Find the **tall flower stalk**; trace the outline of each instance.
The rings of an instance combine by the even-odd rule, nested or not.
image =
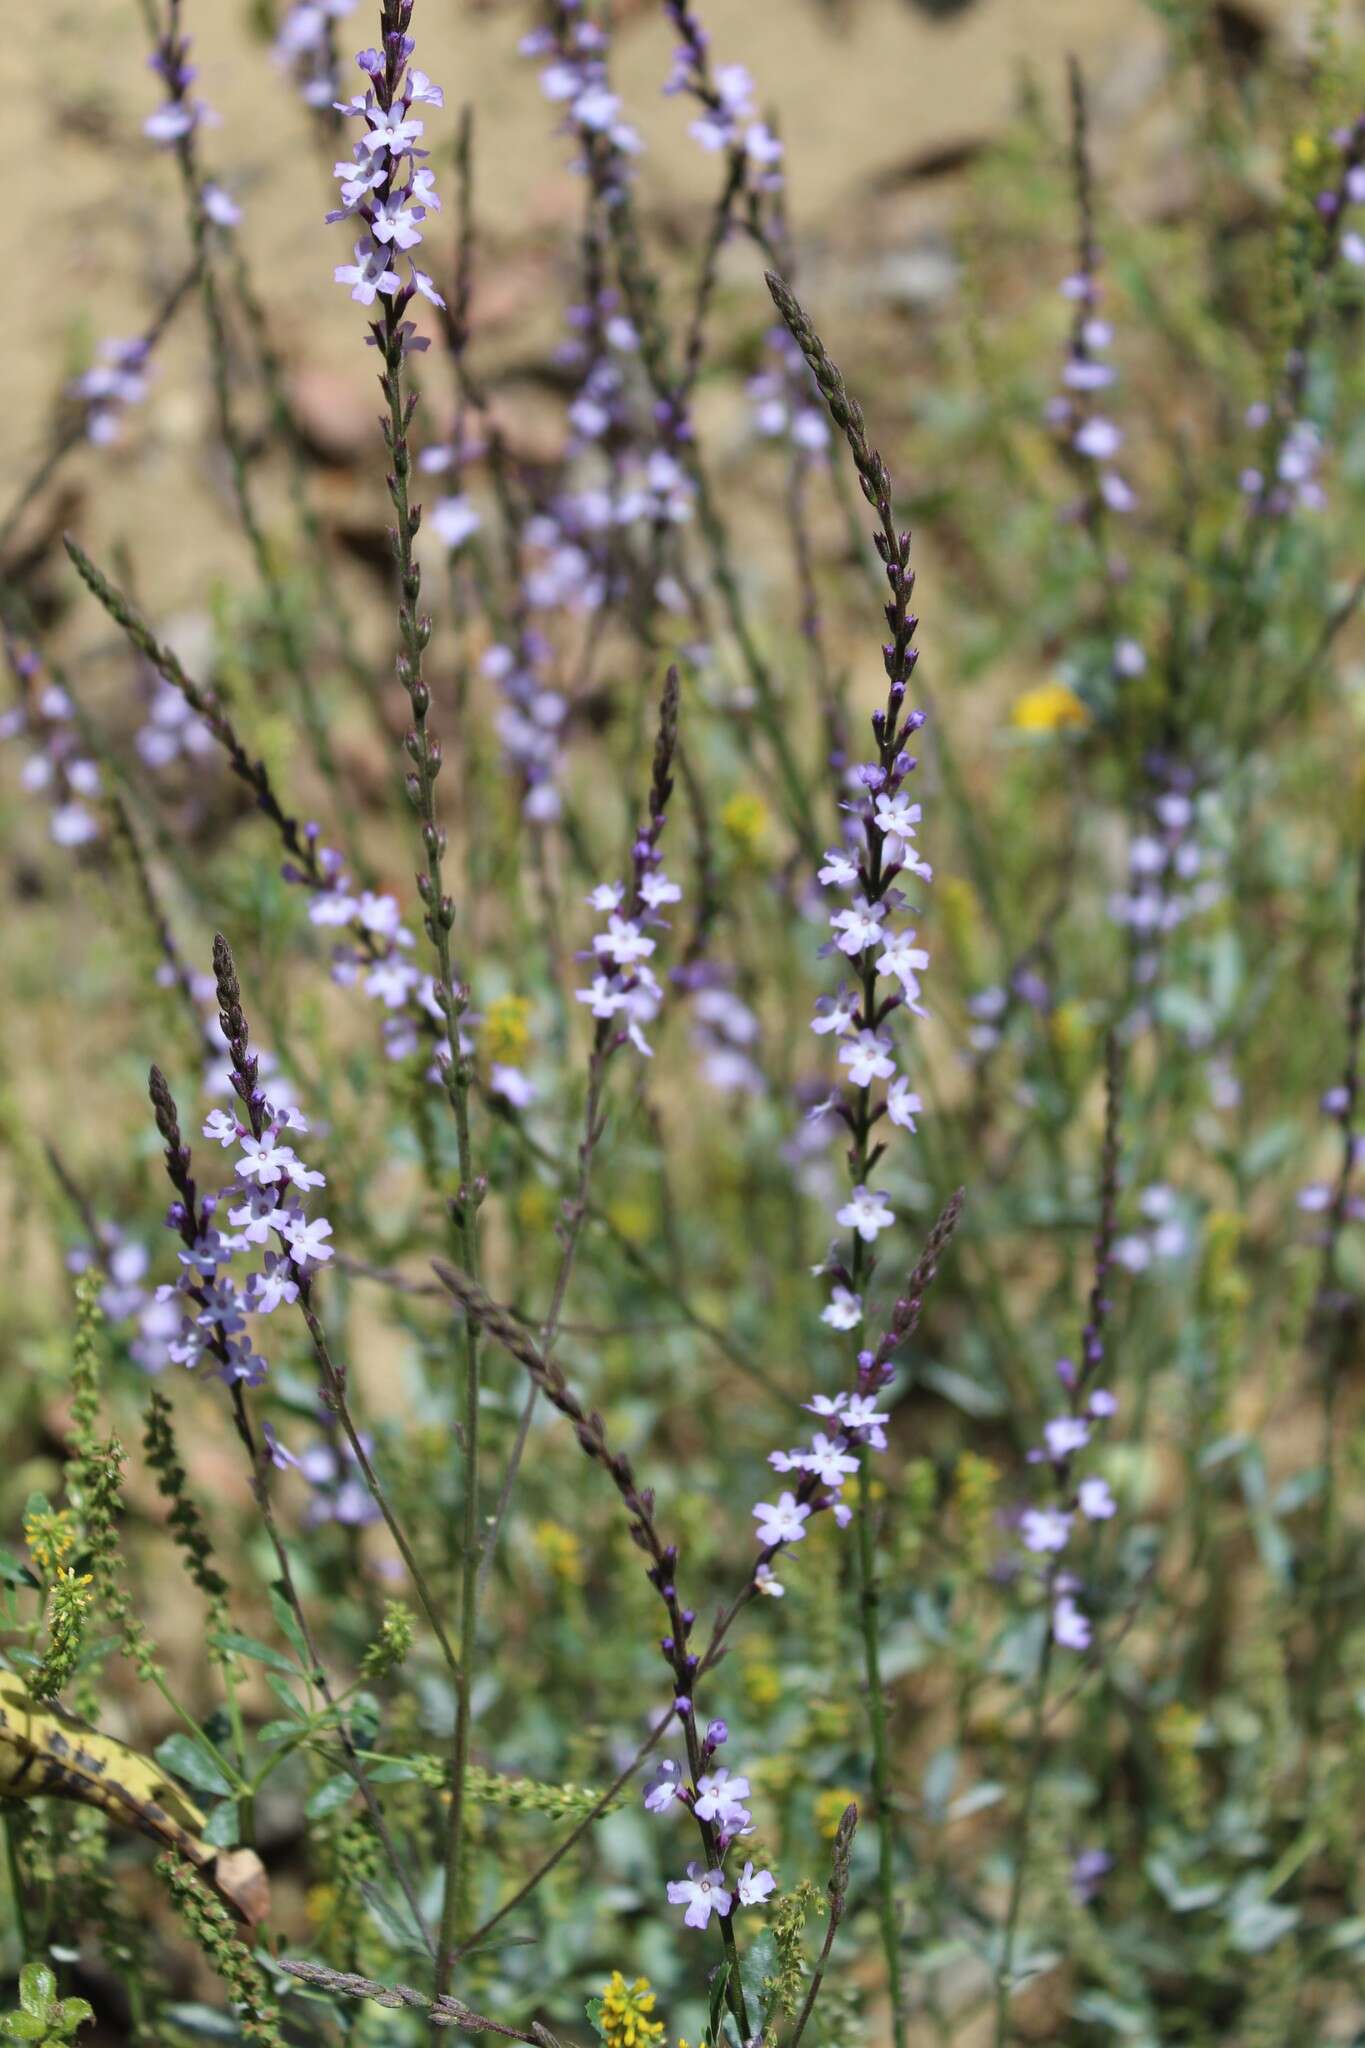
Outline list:
[[[829,1096],[816,1112],[847,1126],[850,1194],[834,1219],[851,1237],[831,1250],[826,1266],[835,1284],[822,1320],[835,1329],[856,1330],[865,1318],[864,1296],[877,1264],[871,1246],[896,1220],[886,1195],[868,1184],[887,1147],[881,1120],[912,1132],[922,1103],[898,1067],[888,1023],[903,1008],[921,1015],[919,975],[929,961],[901,917],[910,907],[897,879],[909,873],[928,881],[932,872],[913,847],[921,810],[906,785],[918,762],[906,745],[924,723],[924,713],[906,705],[917,657],[909,533],[896,523],[889,472],[866,436],[862,412],[797,299],[771,271],[766,280],[777,309],[815,377],[835,425],[847,441],[862,491],[878,518],[873,540],[889,586],[885,614],[890,636],[882,649],[887,688],[885,706],[871,713],[873,758],[857,768],[858,797],[849,805],[846,843],[827,852],[819,877],[824,887],[852,894],[851,903],[831,916],[832,950],[850,964],[855,982],[820,1000],[812,1029],[837,1039],[847,1084]],[[880,1914],[897,2048],[907,2040],[895,1877],[895,1838],[886,1707],[880,1665],[875,1537],[868,1444],[858,1446],[857,1550],[860,1610],[873,1758],[872,1775],[878,1834]],[[859,1397],[874,1396],[891,1376],[890,1359],[878,1350],[857,1353]]]
[[[418,820],[423,863],[416,876],[427,937],[436,958],[435,1001],[444,1018],[445,1044],[439,1062],[456,1129],[460,1183],[449,1205],[461,1258],[472,1276],[480,1271],[478,1211],[487,1188],[474,1171],[469,1114],[472,1067],[461,1041],[460,1021],[470,1006],[470,989],[456,974],[450,942],[456,908],[443,883],[446,836],[435,799],[443,747],[430,722],[431,692],[423,672],[432,621],[420,611],[421,575],[415,548],[422,508],[411,499],[412,460],[409,431],[419,398],[404,380],[405,359],[428,345],[405,315],[419,294],[441,309],[445,300],[409,252],[422,241],[421,222],[440,205],[431,169],[418,161],[424,122],[413,110],[420,105],[443,106],[443,92],[411,61],[413,0],[383,0],[379,47],[360,52],[356,61],[369,84],[339,110],[365,123],[349,165],[339,164],[341,207],[330,218],[359,226],[354,264],[336,266],[336,278],[362,306],[382,305],[370,324],[369,342],[378,352],[394,524],[392,538],[399,582],[397,671],[412,717],[403,741],[411,765],[405,787]],[[480,1532],[480,1375],[478,1327],[465,1320],[462,1424],[465,1477],[460,1559],[461,1613],[442,1909],[436,1973],[437,1996],[448,1990],[460,1917],[472,1671],[475,1656]],[[406,256],[407,281],[390,265]]]

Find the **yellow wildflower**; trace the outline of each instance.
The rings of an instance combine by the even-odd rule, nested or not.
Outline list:
[[[739,858],[750,860],[756,857],[768,826],[768,810],[762,799],[755,793],[742,791],[736,793],[725,802],[720,813],[721,827]]]
[[[663,2037],[663,2022],[650,2018],[655,2005],[656,1996],[647,1978],[640,1976],[628,1987],[620,1971],[614,1971],[601,1996],[600,2028],[607,2048],[646,2048]]]
[[[1072,727],[1082,727],[1089,723],[1090,715],[1086,707],[1072,690],[1060,682],[1049,682],[1025,691],[1012,708],[1011,722],[1018,729],[1031,732],[1048,733]]]
[[[552,1575],[566,1585],[581,1585],[585,1576],[581,1550],[577,1537],[569,1530],[551,1520],[542,1520],[536,1527],[534,1534],[536,1548]]]
[[[515,1203],[517,1218],[522,1227],[533,1232],[545,1228],[554,1216],[556,1208],[556,1198],[552,1189],[537,1181],[530,1181],[518,1193]]]
[[[56,1574],[75,1545],[77,1531],[69,1511],[45,1509],[28,1514],[24,1522],[24,1537],[31,1557],[39,1572],[46,1578]]]
[[[1293,155],[1297,164],[1305,169],[1311,169],[1317,164],[1320,154],[1320,146],[1314,135],[1307,131],[1302,131],[1295,139],[1293,145]]]
[[[530,1042],[528,1023],[531,1007],[529,999],[514,995],[504,995],[491,1002],[485,1011],[481,1031],[482,1047],[492,1062],[517,1064],[526,1053]]]

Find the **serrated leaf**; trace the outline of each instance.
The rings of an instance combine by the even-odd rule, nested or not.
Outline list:
[[[606,2042],[606,2035],[602,2019],[603,2001],[600,1997],[595,1997],[585,2002],[585,2014],[594,2032],[601,2041]]]
[[[226,1794],[231,1792],[232,1786],[212,1752],[185,1734],[176,1732],[165,1738],[154,1752],[155,1759],[164,1768],[197,1789]]]

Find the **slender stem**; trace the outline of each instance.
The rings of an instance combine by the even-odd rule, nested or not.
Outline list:
[[[301,1285],[298,1303],[308,1328],[323,1379],[328,1403],[339,1419],[367,1487],[405,1562],[420,1602],[452,1675],[458,1676],[459,1664],[423,1571],[410,1542],[387,1497],[350,1410],[344,1376],[332,1358],[324,1329]]]
[[[4,1834],[7,1870],[14,1914],[14,1921],[21,1959],[27,1958],[31,1952],[23,1885],[16,1844],[9,1814],[0,1811],[0,1826]]]
[[[1031,1825],[1044,1748],[1047,1692],[1055,1637],[1050,1621],[1052,1602],[1052,1582],[1056,1572],[1050,1572],[1044,1608],[1046,1632],[1036,1675],[1031,1715],[1026,1785],[1015,1837],[1015,1853],[1000,1958],[996,1976],[995,2048],[1005,2048],[1009,2035],[1009,2011],[1017,1930],[1024,1893],[1031,1836]]]
[[[880,1670],[879,1639],[879,1598],[871,1501],[870,1456],[865,1448],[860,1451],[857,1554],[860,1620],[873,1754],[871,1778],[877,1817],[879,1913],[882,1940],[886,1959],[896,2048],[904,2048],[906,2033],[900,1949],[899,1920],[895,1896],[895,1827],[891,1796],[887,1717]]]

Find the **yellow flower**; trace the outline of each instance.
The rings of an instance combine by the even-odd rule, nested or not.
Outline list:
[[[741,859],[751,860],[756,856],[768,825],[768,810],[762,799],[756,793],[740,791],[725,801],[720,813],[721,827]]]
[[[850,1803],[856,1803],[858,1794],[849,1788],[833,1787],[820,1793],[815,1804],[815,1819],[820,1832],[826,1838],[832,1840],[836,1834],[843,1815]]]
[[[628,1987],[620,1971],[614,1971],[601,1996],[600,2027],[607,2048],[648,2048],[648,2044],[659,2041],[664,2033],[663,2023],[648,2017],[654,2010],[656,1996],[647,1978],[639,1977]]]
[[[553,1575],[566,1585],[581,1585],[585,1576],[581,1551],[577,1537],[569,1530],[551,1520],[542,1520],[534,1531],[534,1539],[537,1550]]]
[[[556,1199],[552,1190],[537,1180],[526,1184],[518,1193],[515,1206],[518,1222],[526,1229],[533,1232],[544,1228],[551,1220],[556,1210]]]
[[[1082,727],[1089,723],[1090,715],[1086,707],[1071,689],[1059,682],[1050,682],[1027,690],[1015,703],[1011,716],[1012,725],[1023,731],[1050,733],[1070,727]]]
[[[1319,160],[1320,148],[1317,140],[1309,131],[1303,131],[1295,139],[1293,145],[1294,160],[1304,169],[1312,169]]]
[[[744,1674],[745,1687],[751,1705],[757,1710],[773,1706],[780,1699],[782,1692],[782,1679],[777,1667],[768,1662],[750,1664]]]
[[[488,1058],[494,1062],[515,1064],[526,1054],[530,1041],[528,1023],[531,1007],[529,999],[513,995],[504,995],[490,1003],[485,1012],[481,1029],[481,1041]]]
[[[24,1522],[25,1541],[37,1570],[47,1578],[56,1574],[75,1545],[77,1531],[68,1511],[45,1509],[28,1514]]]

